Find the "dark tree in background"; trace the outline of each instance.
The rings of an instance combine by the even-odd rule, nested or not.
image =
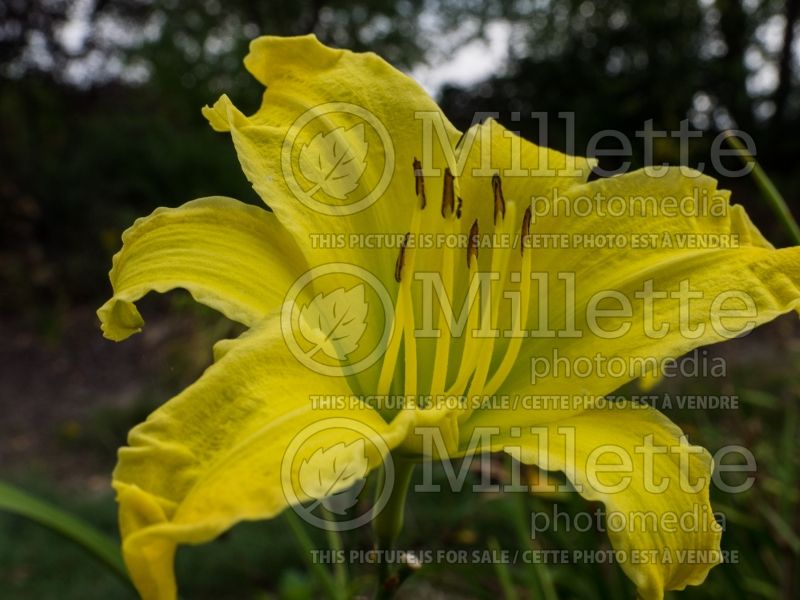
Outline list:
[[[655,129],[676,130],[683,119],[709,134],[691,148],[690,165],[704,159],[715,131],[737,125],[756,138],[760,160],[792,200],[800,191],[800,91],[798,87],[798,0],[512,0],[474,1],[452,0],[251,2],[243,0],[0,1],[0,140],[0,307],[65,306],[102,297],[109,255],[118,247],[120,230],[158,205],[176,205],[201,195],[224,194],[256,201],[225,138],[211,132],[198,110],[226,90],[246,109],[256,109],[260,88],[240,67],[249,40],[257,35],[315,33],[326,43],[359,50],[374,50],[401,68],[442,62],[464,45],[485,35],[489,25],[501,24],[508,35],[509,58],[489,79],[464,89],[446,87],[440,94],[444,110],[460,127],[468,126],[476,111],[499,112],[500,121],[537,140],[537,123],[528,117],[531,111],[547,111],[550,124],[547,143],[565,149],[568,140],[559,112],[574,111],[576,151],[582,151],[594,132],[614,128],[631,137],[651,118]],[[676,140],[667,140],[657,145],[656,160],[680,161]]]
[[[559,111],[575,112],[577,149],[584,149],[591,135],[605,129],[617,129],[631,138],[651,118],[656,129],[678,130],[681,120],[688,118],[694,128],[711,131],[736,127],[751,133],[758,143],[760,160],[772,170],[789,173],[797,164],[800,141],[789,133],[800,131],[800,99],[797,86],[797,54],[791,52],[792,34],[798,27],[796,2],[741,2],[737,0],[720,0],[695,3],[675,0],[641,2],[617,0],[571,1],[548,3],[511,15],[521,30],[522,52],[501,74],[469,90],[445,89],[442,102],[462,125],[476,109],[490,111],[505,106],[509,112],[548,111],[552,144],[564,147],[564,123],[557,120]],[[657,146],[657,158],[675,163],[680,160],[676,139]],[[535,122],[524,120],[517,128],[530,135],[536,135]],[[693,161],[707,153],[708,146],[696,144]]]

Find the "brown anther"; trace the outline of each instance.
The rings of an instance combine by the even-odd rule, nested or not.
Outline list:
[[[426,206],[426,201],[424,180],[421,163],[418,159],[414,158],[413,163],[415,182],[415,192],[417,197],[420,201],[420,209],[424,209]]]
[[[477,262],[478,257],[479,241],[479,235],[478,222],[476,218],[472,225],[469,234],[467,254],[467,266],[470,267],[473,256]]]
[[[410,232],[405,234],[405,235],[400,247],[400,251],[396,262],[395,271],[395,280],[399,283],[401,280],[402,271],[404,263],[405,250],[409,240]]]
[[[531,223],[532,215],[531,207],[529,206],[526,210],[523,217],[521,235],[522,236],[520,248],[521,255],[523,255],[526,247],[530,241],[530,227]]]
[[[441,213],[443,217],[446,217],[454,212],[455,204],[454,181],[454,177],[448,167],[444,171]]]
[[[456,217],[460,219],[462,215],[462,209],[463,199],[459,196],[457,199],[456,212],[455,210],[456,216]]]
[[[496,226],[497,222],[498,214],[501,214],[504,219],[506,210],[505,202],[502,190],[501,180],[499,174],[494,174],[492,178],[492,185],[494,200],[494,223]]]

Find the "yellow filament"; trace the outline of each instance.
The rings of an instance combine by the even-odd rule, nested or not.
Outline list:
[[[492,272],[500,275],[499,283],[493,291],[491,305],[492,313],[490,317],[491,330],[496,330],[500,312],[499,306],[503,291],[509,263],[510,254],[513,250],[510,246],[501,248],[494,248],[492,254]],[[486,347],[479,353],[474,375],[470,384],[468,394],[469,398],[483,392],[491,362],[496,338],[491,337],[486,339]],[[505,229],[508,234],[514,226],[516,210],[515,203],[509,202],[507,206],[507,212],[499,228],[501,234]]]
[[[458,372],[455,381],[447,391],[445,395],[449,396],[462,393],[465,389],[470,376],[473,372],[478,346],[474,338],[473,331],[477,330],[479,311],[479,307],[475,300],[479,291],[477,276],[478,262],[476,258],[470,260],[468,278],[469,289],[465,301],[469,309],[467,324],[462,334],[466,337]]]
[[[512,330],[513,334],[507,347],[506,352],[499,366],[486,385],[484,393],[490,395],[494,394],[508,376],[518,356],[522,341],[522,332],[527,323],[530,300],[532,249],[523,247],[520,288],[520,308],[513,316]],[[526,243],[523,238],[522,243]]]
[[[437,325],[441,334],[436,342],[434,366],[430,390],[432,394],[438,394],[445,391],[451,342],[451,323],[446,322],[444,307],[442,306],[437,319]],[[455,253],[455,249],[446,242],[442,260],[442,284],[445,297],[452,307]],[[454,213],[446,218],[444,229],[448,239],[455,233],[458,221]]]
[[[379,396],[384,396],[389,394],[397,362],[403,330],[403,321],[398,317],[407,311],[404,305],[406,299],[402,291],[402,283],[401,285],[393,317],[393,325],[391,337],[383,358],[383,361],[377,387]]]
[[[401,270],[399,289],[393,317],[392,335],[384,355],[380,375],[378,381],[378,395],[387,395],[390,391],[396,368],[401,341],[405,339],[404,348],[406,367],[406,385],[409,381],[409,359],[413,364],[413,383],[416,388],[416,349],[413,336],[413,308],[411,292],[411,285],[414,269],[415,247],[420,229],[422,209],[418,207],[414,211],[409,238],[413,242],[410,247],[405,248],[403,257],[404,261]],[[406,389],[404,393],[415,393]],[[411,326],[409,331],[408,325],[410,321]]]
[[[448,388],[448,372],[452,347],[452,326],[444,302],[453,307],[456,264],[461,255],[449,244],[445,244],[441,256],[442,303],[435,318],[440,333],[435,343],[434,360],[429,392],[433,395],[467,395],[468,407],[459,411],[453,426],[470,414],[471,398],[477,394],[493,395],[510,373],[519,354],[522,342],[521,334],[527,322],[531,284],[530,280],[532,259],[530,250],[523,247],[519,290],[521,306],[512,316],[512,333],[496,371],[489,376],[497,338],[479,339],[475,333],[489,325],[490,330],[497,330],[511,257],[516,248],[496,245],[492,250],[491,269],[500,278],[489,280],[495,285],[489,297],[491,304],[485,307],[479,300],[482,281],[478,277],[478,261],[468,247],[468,275],[466,297],[459,310],[468,309],[464,341],[455,379]],[[392,326],[392,335],[386,350],[378,382],[378,394],[384,395],[391,393],[402,343],[404,367],[402,391],[409,401],[417,399],[419,381],[414,302],[412,286],[417,258],[417,244],[423,216],[421,207],[417,207],[412,218],[409,242],[403,250],[399,273],[400,280]],[[499,236],[514,236],[516,224],[516,204],[508,201],[505,212],[497,212],[495,231]],[[435,404],[414,417],[433,424],[452,415],[452,406]],[[434,228],[446,234],[447,241],[459,231],[460,221],[452,210]]]
[[[413,303],[412,305],[410,280],[413,273],[413,257],[416,251],[412,250],[412,256],[406,278],[405,275],[401,287],[401,294],[407,297],[406,302],[409,308],[397,317],[402,320],[404,345],[404,358],[405,370],[404,393],[408,399],[417,395],[417,363],[416,346]]]

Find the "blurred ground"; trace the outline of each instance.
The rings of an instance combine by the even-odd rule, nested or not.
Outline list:
[[[63,312],[47,325],[47,331],[38,331],[29,320],[0,319],[0,383],[0,412],[4,415],[0,425],[0,470],[4,476],[34,472],[56,478],[61,484],[98,490],[107,490],[116,449],[122,444],[131,425],[142,420],[156,406],[193,379],[210,362],[212,338],[232,329],[228,323],[216,320],[199,308],[170,314],[169,307],[181,304],[182,296],[177,295],[171,303],[150,300],[149,304],[158,306],[142,333],[121,344],[103,339],[93,307],[85,306]]]

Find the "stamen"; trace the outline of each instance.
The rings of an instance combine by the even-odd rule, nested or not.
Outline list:
[[[383,358],[383,362],[377,386],[379,395],[387,395],[390,391],[396,369],[401,342],[404,348],[405,375],[406,385],[404,393],[409,394],[414,394],[416,385],[416,355],[415,340],[413,334],[413,308],[410,283],[410,272],[408,277],[401,282],[394,313],[392,336]]]
[[[384,353],[382,366],[377,388],[379,396],[383,396],[388,395],[391,390],[392,380],[396,369],[398,356],[403,334],[403,322],[400,317],[409,310],[405,305],[406,300],[404,295],[401,291],[398,295],[397,303],[395,307],[391,337]]]
[[[411,232],[408,232],[400,245],[400,254],[397,255],[397,261],[394,265],[394,280],[399,284],[403,273],[403,263],[405,262],[406,250],[406,246],[408,243],[408,238],[411,234]]]
[[[467,256],[467,263],[468,269],[471,265],[473,256],[477,264],[478,256],[479,239],[478,222],[476,218],[470,229],[468,241]]]
[[[491,330],[496,330],[500,312],[499,307],[500,301],[503,291],[503,284],[506,280],[511,248],[493,248],[491,272],[499,274],[498,284],[492,294],[491,306],[492,312],[489,316]],[[495,338],[489,336],[486,340],[486,347],[481,349],[473,378],[470,383],[468,397],[484,392],[486,380],[491,363],[495,342]],[[503,221],[503,225],[508,224],[513,224],[515,215],[515,206],[513,202],[509,207],[509,219]]]
[[[447,323],[444,308],[440,307],[437,317],[437,326],[440,332],[436,343],[434,364],[430,391],[432,395],[445,392],[449,361],[452,323]],[[455,250],[451,244],[446,243],[443,250],[442,263],[442,284],[445,297],[451,304],[453,299]],[[457,232],[458,220],[461,210],[462,200],[459,196],[455,217],[451,214],[451,218],[445,218],[442,229],[448,239],[453,238]]]
[[[396,282],[401,282],[402,269],[404,264],[404,260],[406,247],[410,236],[410,232],[407,232],[400,247],[400,251],[398,257],[396,261],[395,270],[395,274],[394,272]]]
[[[377,387],[378,395],[386,395],[390,393],[399,354],[400,344],[407,335],[413,339],[413,307],[411,293],[411,281],[413,277],[415,250],[413,246],[407,246],[412,235],[418,235],[420,230],[422,207],[414,210],[411,227],[404,237],[395,267],[395,280],[400,284],[397,297],[394,313],[392,334],[383,357],[383,361]],[[412,322],[412,332],[405,331],[405,326],[407,322],[407,314],[409,314]],[[406,343],[406,352],[408,355],[408,343]],[[411,360],[415,361],[415,351]],[[416,378],[416,368],[413,376]],[[406,363],[410,358],[406,356]]]
[[[514,310],[511,317],[512,333],[503,349],[496,351],[498,338],[490,336],[499,329],[500,305],[507,288],[514,247],[495,245],[491,250],[491,285],[484,297],[482,284],[486,282],[479,270],[480,231],[477,218],[470,226],[466,251],[468,274],[466,296],[458,314],[467,311],[463,343],[454,350],[452,338],[455,314],[449,314],[444,301],[435,315],[439,336],[436,340],[430,383],[419,381],[418,344],[416,337],[413,284],[416,261],[439,260],[443,298],[453,307],[455,299],[457,254],[454,246],[447,242],[438,255],[423,254],[417,259],[418,250],[414,242],[421,231],[422,211],[426,205],[425,181],[422,175],[420,161],[414,158],[415,193],[420,201],[415,208],[410,229],[403,238],[396,261],[394,275],[398,285],[391,336],[385,352],[377,387],[378,394],[404,393],[410,401],[420,393],[440,394],[473,397],[477,394],[490,395],[496,393],[512,369],[519,354],[529,311],[532,254],[529,247],[532,212],[530,206],[525,210],[521,225],[521,277],[519,285],[519,310]],[[463,230],[459,220],[462,215],[463,201],[458,194],[458,182],[449,169],[445,169],[442,182],[441,222],[434,213],[429,215],[424,230],[444,235],[442,239],[453,239]],[[492,180],[495,232],[501,240],[513,238],[519,223],[516,219],[517,203],[505,202],[500,175],[493,175]],[[417,404],[421,419],[432,422],[450,418],[457,433],[458,422],[469,417],[470,407],[461,408],[454,414],[452,408],[438,405],[427,408]],[[451,352],[459,364],[454,380],[448,387]],[[397,368],[401,347],[403,370],[401,375]],[[499,359],[499,364],[490,377],[494,359]],[[427,374],[430,364],[422,370]]]
[[[404,388],[403,393],[407,398],[416,397],[417,391],[417,367],[416,344],[414,317],[414,309],[412,301],[410,278],[409,276],[408,281],[405,285],[401,285],[401,293],[405,298],[404,306],[409,307],[399,316],[402,320],[404,346]]]
[[[441,213],[445,218],[454,212],[455,204],[454,177],[449,168],[445,168],[444,172]]]
[[[469,310],[466,327],[462,333],[465,339],[458,371],[455,381],[447,390],[446,395],[450,396],[463,393],[470,376],[473,372],[479,344],[472,333],[478,329],[479,305],[476,301],[480,290],[480,282],[477,276],[478,263],[477,258],[477,245],[474,254],[476,260],[471,260],[468,252],[468,280],[469,287],[464,301]],[[474,229],[474,239],[477,239],[477,219],[472,228],[471,233]],[[473,239],[472,233],[469,239]]]
[[[524,256],[526,247],[530,244],[530,228],[532,217],[532,213],[530,205],[526,210],[523,219],[521,231],[521,237],[520,250],[521,256]]]
[[[426,207],[426,201],[424,181],[423,173],[421,163],[417,158],[414,157],[413,164],[415,179],[415,192],[417,197],[420,201],[420,208],[423,209]]]
[[[506,206],[502,190],[501,180],[499,174],[494,174],[492,178],[492,186],[494,201],[494,223],[496,226],[497,222],[498,214],[501,214],[503,218],[505,218],[506,210]]]
[[[386,395],[390,392],[392,380],[396,366],[402,335],[403,321],[398,317],[408,310],[404,303],[408,300],[402,292],[403,284],[401,283],[393,316],[392,331],[391,336],[383,357],[383,361],[378,383],[378,395]],[[407,232],[401,245],[395,268],[395,281],[401,282],[406,248],[411,232]]]
[[[521,305],[518,313],[513,315],[512,330],[513,334],[507,346],[505,355],[497,369],[488,382],[484,391],[485,395],[492,395],[497,391],[511,371],[518,357],[523,337],[522,327],[527,323],[530,301],[532,250],[527,247],[530,235],[531,208],[528,207],[523,218],[521,251],[522,255],[520,290],[520,301]]]

